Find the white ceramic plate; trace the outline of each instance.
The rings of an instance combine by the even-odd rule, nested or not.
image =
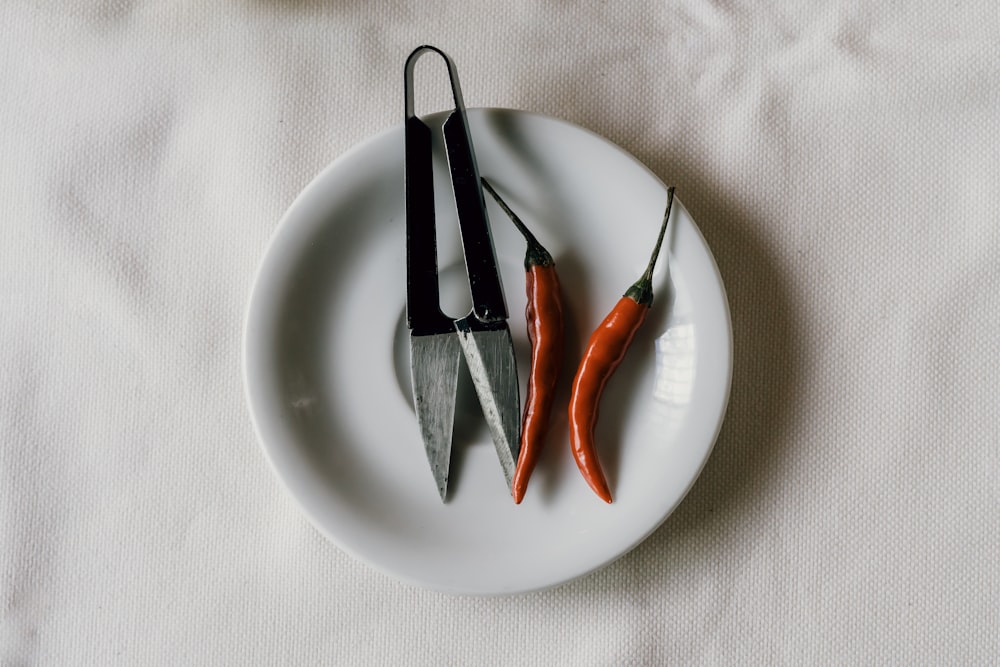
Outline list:
[[[645,538],[672,512],[695,480],[715,443],[728,399],[732,362],[731,326],[723,285],[708,247],[677,195],[672,222],[657,269],[653,309],[605,394],[596,436],[615,502],[607,506],[586,485],[569,454],[565,405],[573,372],[589,334],[643,269],[655,241],[666,199],[666,187],[634,158],[592,133],[552,118],[508,110],[472,109],[468,113],[481,174],[490,180],[556,259],[567,307],[567,352],[560,397],[547,447],[520,506],[512,502],[469,381],[460,381],[450,499],[442,504],[426,460],[411,406],[405,321],[405,263],[401,126],[370,140],[336,160],[305,189],[284,216],[261,263],[248,308],[244,342],[245,388],[257,435],[274,470],[311,522],[348,553],[401,580],[438,590],[472,594],[497,594],[535,590],[565,582],[617,559]],[[522,375],[522,401],[529,349],[524,323],[524,242],[494,202],[487,201]],[[435,169],[442,296],[447,314],[462,317],[469,307],[457,222],[449,205],[446,165],[438,154]]]

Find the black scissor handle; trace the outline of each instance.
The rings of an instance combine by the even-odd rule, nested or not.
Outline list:
[[[428,45],[422,45],[414,50],[407,58],[404,69],[405,119],[409,119],[415,116],[414,109],[413,74],[416,63],[420,57],[429,52],[436,53],[444,60],[448,70],[455,110],[459,110],[464,113],[465,108],[456,67],[451,58],[441,50],[436,47]]]
[[[407,284],[407,327],[416,335],[448,333],[453,330],[453,320],[441,312],[438,274],[435,211],[432,164],[432,130],[413,114],[413,69],[419,57],[429,51],[439,53],[449,65],[449,74],[453,72],[450,58],[434,47],[422,46],[412,52],[406,62],[404,70],[405,114],[405,156],[404,160]]]
[[[408,323],[412,330],[423,329],[443,330],[445,316],[440,313],[439,289],[437,284],[436,241],[431,154],[431,130],[414,114],[413,73],[416,62],[425,53],[432,52],[441,56],[447,65],[455,109],[444,122],[443,131],[466,264],[475,317],[484,322],[507,320],[507,311],[490,231],[457,70],[452,60],[438,48],[426,44],[414,50],[407,59],[404,70],[406,154],[405,158],[408,277]]]

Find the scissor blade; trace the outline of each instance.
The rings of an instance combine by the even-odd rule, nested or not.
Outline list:
[[[498,455],[505,479],[510,489],[519,451],[520,407],[517,369],[512,338],[506,322],[491,324],[488,330],[478,330],[482,325],[470,317],[455,321],[458,338]]]
[[[411,376],[416,416],[430,466],[442,500],[446,498],[448,486],[459,363],[462,352],[456,332],[442,334],[422,335],[410,335],[411,357]]]

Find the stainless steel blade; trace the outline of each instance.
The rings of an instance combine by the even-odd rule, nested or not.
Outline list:
[[[488,330],[479,330],[483,325],[471,316],[455,321],[458,338],[498,455],[505,479],[510,489],[519,452],[520,418],[520,405],[517,369],[512,338],[506,322],[490,324]]]
[[[442,500],[446,499],[448,486],[459,363],[462,352],[457,333],[450,332],[445,334],[415,335],[410,336],[411,358],[411,376],[416,415],[428,460]]]

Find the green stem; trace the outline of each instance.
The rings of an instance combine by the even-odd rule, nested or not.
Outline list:
[[[625,292],[624,296],[631,298],[641,305],[650,306],[653,300],[652,279],[653,270],[657,260],[669,221],[674,197],[675,188],[671,185],[668,189],[668,197],[665,212],[657,240],[647,267],[641,277]]]
[[[481,176],[480,181],[484,187],[504,211],[527,241],[527,248],[524,262],[526,270],[532,266],[551,266],[555,264],[553,258],[521,220],[510,208],[486,179]]]

